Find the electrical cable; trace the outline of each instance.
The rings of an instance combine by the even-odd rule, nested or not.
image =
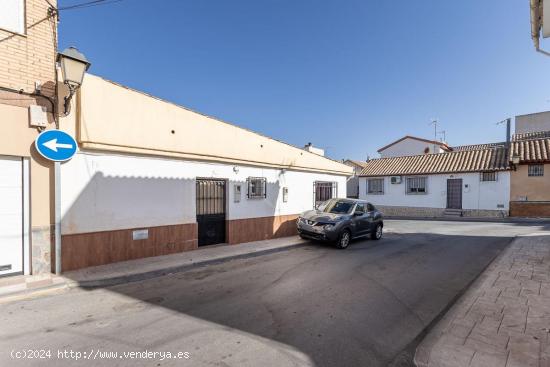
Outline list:
[[[95,6],[106,5],[123,1],[124,0],[93,0],[87,2],[71,5],[66,6],[57,8],[58,11],[70,10],[74,10]]]

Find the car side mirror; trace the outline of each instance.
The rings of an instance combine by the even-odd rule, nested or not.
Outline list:
[[[364,215],[364,212],[362,211],[355,211],[354,214],[354,216],[360,216]]]

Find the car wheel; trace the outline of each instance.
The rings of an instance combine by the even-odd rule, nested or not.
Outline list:
[[[336,245],[338,249],[344,249],[348,247],[351,240],[351,234],[349,230],[344,230],[340,235]]]
[[[383,227],[381,224],[377,224],[377,225],[374,231],[372,231],[370,237],[374,240],[379,240],[382,238],[383,232]]]

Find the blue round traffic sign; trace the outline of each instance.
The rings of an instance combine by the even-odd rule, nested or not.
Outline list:
[[[38,135],[35,141],[35,146],[38,152],[45,158],[52,161],[66,161],[73,157],[77,149],[77,144],[74,138],[68,134],[60,130],[47,130]]]

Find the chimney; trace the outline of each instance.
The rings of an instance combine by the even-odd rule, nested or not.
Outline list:
[[[305,145],[303,149],[309,152],[319,155],[324,156],[324,151],[323,149],[314,147],[310,141],[309,143]]]

